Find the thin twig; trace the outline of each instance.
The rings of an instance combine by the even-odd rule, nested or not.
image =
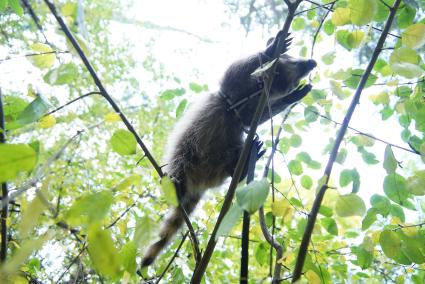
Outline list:
[[[187,213],[183,206],[179,206],[180,209],[186,224],[187,225],[189,234],[194,252],[194,254],[196,265],[201,261],[201,252],[199,246],[199,242],[194,229]]]
[[[175,258],[177,257],[180,250],[185,240],[189,233],[190,232],[186,232],[181,241],[179,245],[174,254],[161,274],[155,283],[156,284],[158,284],[168,270]]]
[[[112,227],[128,213],[131,209],[137,205],[138,199],[134,202],[123,211],[112,223],[105,227],[105,229],[108,229]]]
[[[97,127],[103,123],[103,121],[84,129],[80,130],[73,136],[54,154],[43,164],[38,167],[34,172],[33,177],[29,182],[18,188],[13,189],[13,192],[7,197],[9,198],[2,199],[2,206],[14,200],[19,196],[28,190],[36,185],[44,176],[47,169],[49,169],[53,162],[59,159],[62,154],[69,145],[84,132],[93,128]]]
[[[86,97],[91,95],[96,94],[103,95],[100,92],[94,91],[86,94],[84,94],[74,99],[59,107],[43,115],[46,116],[50,115],[60,110],[73,103]]]
[[[22,0],[22,2],[25,7],[28,11],[35,24],[37,28],[40,32],[44,38],[46,43],[50,45],[51,45],[47,39],[46,35],[45,35],[39,19],[32,8],[28,1],[29,0]]]
[[[56,283],[59,283],[60,281],[69,270],[80,257],[82,254],[87,248],[87,244],[85,243],[84,242],[83,247],[80,251],[77,256],[73,258],[71,262],[56,281]]]
[[[122,112],[120,108],[109,94],[103,85],[99,77],[86,56],[80,46],[63,20],[59,15],[54,4],[48,0],[44,0],[44,1],[59,24],[62,30],[77,52],[93,79],[101,94],[108,102],[114,110],[120,117],[123,122],[126,126],[129,131],[133,134],[137,142],[145,154],[160,177],[163,177],[164,175],[161,168],[156,161],[132,125],[127,118]]]
[[[351,118],[358,104],[362,92],[366,83],[366,82],[370,75],[374,65],[377,60],[385,41],[397,10],[400,4],[401,0],[396,0],[391,10],[387,21],[367,67],[362,76],[343,122],[337,136],[324,172],[323,179],[324,177],[324,182],[317,194],[312,207],[304,233],[297,258],[294,270],[292,282],[293,283],[297,282],[301,276],[302,271],[312,233],[321,204],[325,193],[328,187],[328,184],[332,170],[333,165],[337,157],[338,151],[347,129]]]
[[[0,59],[0,62],[4,62],[5,61],[17,59],[25,57],[31,57],[44,55],[53,54],[69,53],[69,51],[47,51],[49,52],[35,53],[31,53],[23,55],[15,56],[8,56],[2,59]]]
[[[334,10],[326,6],[310,0],[305,0],[305,1],[320,7],[326,10],[334,12],[332,11]],[[373,29],[382,33],[383,31],[382,29],[375,27],[371,25],[366,25],[366,26],[370,27],[369,26]],[[390,33],[387,34],[389,35],[399,39],[401,38],[401,36]]]
[[[9,196],[8,184],[4,181],[1,185],[2,190],[2,194],[1,223],[0,221],[1,227],[1,234],[0,257],[0,264],[6,261],[7,254],[8,238],[8,233],[7,220],[9,213],[8,211],[9,209],[8,203],[3,203],[4,200],[8,200]],[[6,137],[5,118],[3,106],[2,95],[1,88],[0,90],[0,144],[6,143]]]
[[[362,135],[368,137],[372,139],[393,147],[402,150],[418,155],[420,155],[421,154],[411,149],[400,146],[384,140],[372,135],[359,130],[349,126],[347,128],[356,132],[357,134]],[[316,111],[312,110],[307,110],[309,111],[313,113],[314,113],[320,117],[330,121],[338,125],[342,125],[343,123],[336,121],[324,115],[323,115]]]

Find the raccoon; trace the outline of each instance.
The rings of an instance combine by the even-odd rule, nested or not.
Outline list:
[[[159,234],[160,239],[148,248],[142,261],[142,267],[150,265],[184,222],[182,207],[188,215],[193,211],[203,194],[207,189],[221,185],[227,177],[232,176],[241,152],[244,141],[244,132],[249,126],[258,103],[260,94],[263,87],[260,80],[251,74],[262,65],[270,60],[277,42],[272,38],[265,50],[231,64],[223,76],[219,91],[204,96],[194,103],[177,123],[169,138],[165,156],[165,171],[175,184],[179,203],[179,207],[173,209],[171,213],[165,220]],[[307,75],[317,64],[314,60],[297,59],[282,53],[277,62],[275,77],[269,93],[269,109],[265,110],[260,120],[261,124],[273,116],[281,112],[290,105],[302,99],[313,88],[310,84],[297,88],[301,79]],[[286,48],[290,44],[290,40],[286,40]]]

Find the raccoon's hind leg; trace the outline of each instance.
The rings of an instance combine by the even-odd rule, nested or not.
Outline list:
[[[187,191],[186,186],[184,183],[175,182],[178,198],[180,203],[178,207],[174,208],[171,212],[165,219],[160,230],[159,237],[161,238],[156,242],[149,246],[143,258],[141,263],[142,267],[148,266],[153,263],[156,258],[167,244],[169,243],[172,238],[183,224],[184,222],[184,214],[181,207],[183,207],[186,213],[189,214],[194,210],[197,204],[202,196],[202,191]]]

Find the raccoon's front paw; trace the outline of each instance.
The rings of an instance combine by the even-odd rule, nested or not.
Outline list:
[[[312,85],[310,84],[305,84],[307,85],[302,85],[300,86],[289,94],[287,97],[288,101],[288,103],[292,103],[296,102],[300,100],[304,97],[311,91],[312,87]]]
[[[266,151],[264,148],[262,151],[263,142],[259,140],[259,136],[255,136],[251,148],[251,153],[249,158],[246,162],[241,176],[240,181],[241,181],[247,177],[250,164],[251,163],[252,163],[251,155],[254,155],[255,162],[256,161],[262,157]]]

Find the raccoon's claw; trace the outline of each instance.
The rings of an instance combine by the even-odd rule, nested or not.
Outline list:
[[[305,84],[307,85],[302,85],[300,86],[289,94],[286,101],[289,103],[292,103],[300,100],[310,92],[312,88],[312,85],[310,84]]]
[[[264,143],[262,142],[264,141],[259,140],[259,137],[257,136],[255,136],[252,147],[255,147],[256,149],[257,155],[256,159],[258,160],[259,159],[264,155],[266,151],[265,149],[261,150]]]

